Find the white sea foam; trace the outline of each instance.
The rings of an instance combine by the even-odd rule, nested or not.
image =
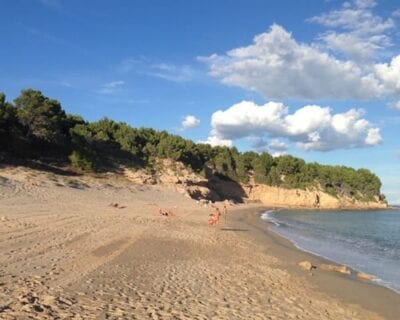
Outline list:
[[[272,213],[276,212],[278,210],[268,210],[261,214],[261,219],[265,220],[263,221],[267,221],[271,223],[272,223],[277,226],[280,226],[280,224],[277,219],[275,219],[272,215]]]

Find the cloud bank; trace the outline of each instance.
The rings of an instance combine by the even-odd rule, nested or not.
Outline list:
[[[269,149],[280,152],[287,150],[287,145],[277,138],[289,140],[299,148],[307,150],[327,151],[337,149],[345,149],[374,146],[382,142],[379,128],[375,127],[367,120],[363,118],[364,110],[352,108],[344,113],[333,113],[330,108],[316,105],[307,105],[297,110],[293,113],[289,113],[289,108],[282,103],[274,102],[269,102],[263,105],[258,105],[250,101],[242,101],[224,110],[220,110],[212,114],[211,123],[212,129],[208,140],[204,142],[214,145],[221,145],[232,146],[235,139],[252,138],[263,142],[268,136],[269,140]]]
[[[337,100],[356,99],[360,100],[391,99],[394,106],[400,107],[400,88],[399,84],[400,66],[400,55],[388,59],[392,61],[378,61],[390,54],[389,48],[393,45],[391,35],[395,27],[395,21],[391,18],[386,19],[374,14],[375,1],[367,0],[356,0],[351,3],[347,2],[338,10],[329,12],[309,19],[309,21],[326,27],[327,31],[317,36],[313,43],[300,43],[282,26],[274,24],[265,32],[255,36],[250,45],[232,49],[223,54],[214,54],[199,59],[209,65],[209,72],[212,76],[221,80],[224,84],[241,87],[258,93],[266,99],[286,99],[317,100],[328,99]]]
[[[319,24],[329,29],[319,37],[328,48],[335,52],[340,53],[350,59],[362,62],[369,59],[373,59],[379,52],[392,46],[392,41],[390,35],[391,31],[395,28],[395,21],[390,17],[386,19],[373,13],[373,10],[377,5],[376,1],[370,0],[356,0],[351,3],[345,1],[342,8],[311,18],[307,21]]]

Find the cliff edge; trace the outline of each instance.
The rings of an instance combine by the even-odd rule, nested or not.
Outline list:
[[[335,197],[320,190],[287,189],[265,185],[251,185],[246,187],[249,200],[255,201],[259,201],[267,206],[291,208],[336,209],[386,209],[388,206],[386,202],[379,200],[377,196],[374,201],[363,201],[353,198],[345,196],[341,196]]]
[[[290,189],[251,182],[247,184],[244,184],[229,180],[225,180],[213,175],[208,175],[207,178],[195,173],[181,163],[166,159],[157,161],[157,170],[150,172],[139,170],[134,171],[127,168],[124,169],[124,174],[130,181],[141,184],[159,184],[194,199],[203,201],[206,200],[213,202],[218,201],[229,200],[237,202],[259,202],[266,206],[286,208],[323,209],[386,209],[388,206],[386,202],[381,200],[376,196],[373,200],[367,201],[359,200],[353,197],[343,195],[334,196],[329,194],[318,188],[312,190],[294,189]]]

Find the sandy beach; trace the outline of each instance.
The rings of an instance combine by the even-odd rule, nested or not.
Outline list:
[[[288,242],[267,230],[267,224],[260,221],[258,213],[263,209],[255,205],[241,205],[229,206],[228,222],[221,220],[217,229],[207,224],[208,216],[214,209],[200,205],[193,200],[173,191],[157,186],[136,185],[116,175],[100,175],[93,177],[59,175],[18,167],[0,169],[0,319],[395,319],[400,313],[400,296],[385,288],[338,274],[317,269],[311,273],[301,270],[297,265],[299,261],[308,260],[317,265],[321,263],[321,259],[300,251]],[[170,218],[157,214],[160,207],[164,210],[171,210],[176,214]]]

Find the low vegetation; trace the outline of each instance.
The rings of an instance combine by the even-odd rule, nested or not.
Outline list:
[[[378,177],[365,168],[357,170],[342,166],[330,166],[313,163],[307,163],[303,160],[289,155],[274,157],[267,153],[239,152],[236,148],[220,147],[212,147],[207,144],[196,143],[165,131],[158,131],[148,128],[134,128],[123,122],[118,123],[106,118],[93,122],[88,122],[79,116],[65,113],[58,101],[44,96],[40,91],[29,89],[22,91],[13,103],[7,102],[4,94],[0,92],[0,148],[12,156],[27,159],[39,159],[44,162],[69,163],[78,170],[89,171],[99,171],[117,167],[121,164],[135,168],[155,169],[154,164],[156,159],[167,158],[181,162],[203,176],[215,175],[222,179],[244,183],[248,183],[252,177],[256,183],[289,188],[321,188],[333,196],[350,196],[362,200],[370,200],[377,196],[384,199],[380,193],[381,183]]]

